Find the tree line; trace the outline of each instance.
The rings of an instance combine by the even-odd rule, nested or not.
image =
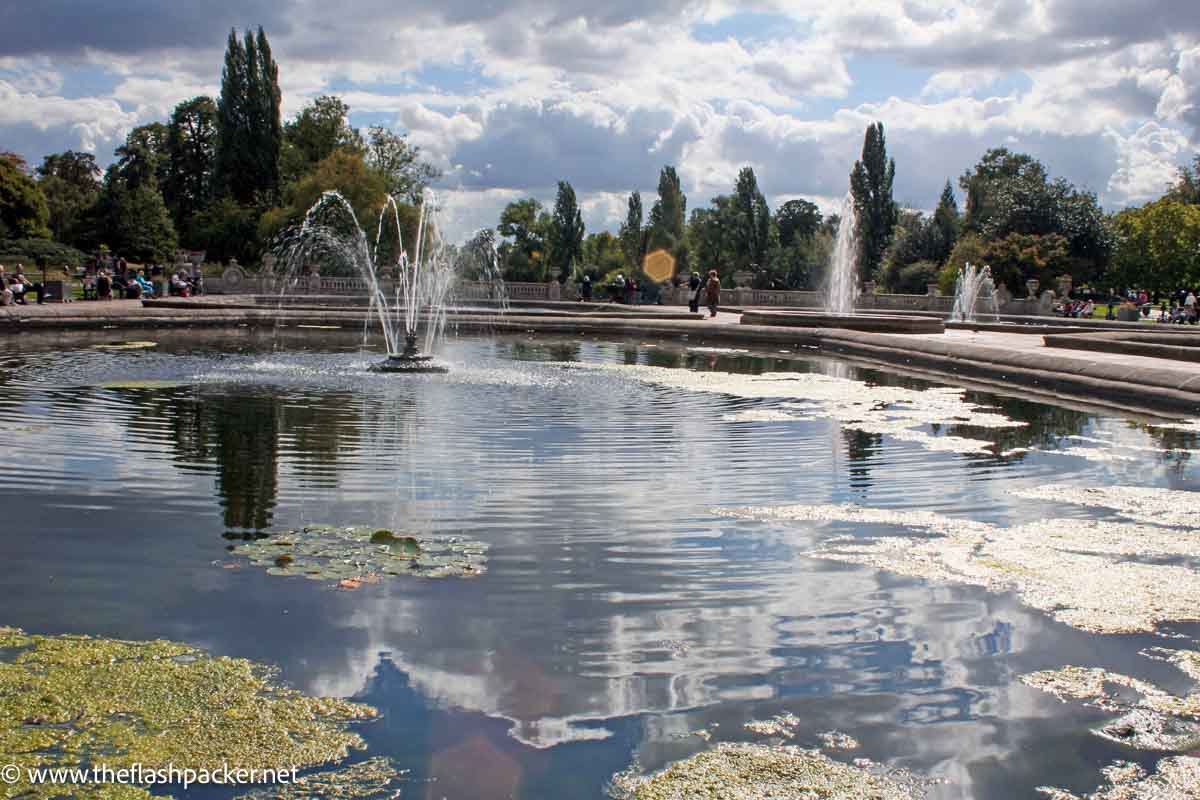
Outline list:
[[[895,161],[888,156],[884,126],[877,122],[866,129],[861,156],[849,175],[850,196],[857,223],[859,278],[890,292],[923,294],[935,282],[943,293],[952,293],[959,269],[967,262],[990,266],[996,279],[1017,295],[1025,295],[1030,279],[1053,288],[1060,276],[1070,276],[1075,286],[1164,291],[1200,283],[1200,155],[1192,168],[1182,170],[1178,183],[1156,202],[1108,215],[1093,194],[1051,175],[1042,163],[1030,155],[994,147],[956,181],[966,206],[960,210],[954,185],[948,178],[932,213],[904,207],[894,199]],[[641,268],[648,253],[663,249],[674,258],[677,274],[716,269],[724,276],[736,271],[750,272],[754,288],[817,289],[822,283],[841,221],[838,214],[823,215],[813,202],[792,198],[771,211],[750,166],[741,169],[732,191],[687,214],[687,202],[674,166],[662,167],[657,196],[647,218],[639,191],[628,195],[626,218],[617,233],[585,233],[571,184],[560,182],[553,214],[532,197],[512,202],[503,210],[496,231],[501,236],[500,255],[507,279],[541,281],[587,275],[604,282],[620,272],[648,281]]]
[[[177,247],[207,251],[208,261],[256,263],[277,234],[298,221],[324,190],[338,190],[349,200],[359,218],[372,224],[390,194],[401,200],[402,225],[414,229],[422,190],[440,174],[404,136],[378,125],[363,132],[348,124],[349,107],[337,96],[320,96],[285,123],[282,118],[278,67],[262,27],[241,37],[231,30],[227,43],[218,98],[199,96],[179,103],[166,121],[135,127],[115,151],[116,161],[101,171],[93,154],[70,150],[49,155],[32,171],[15,153],[0,153],[0,240],[10,240],[0,251],[54,252],[65,261],[78,261],[82,253],[107,249],[135,261],[170,263]],[[56,251],[43,246],[50,241],[69,246]]]

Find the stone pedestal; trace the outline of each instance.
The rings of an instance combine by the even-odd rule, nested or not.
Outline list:
[[[934,297],[938,296],[940,293],[940,284],[937,282],[927,282],[927,295]]]
[[[562,288],[557,280],[552,280],[548,283],[547,290],[547,296],[548,300],[553,301],[561,300],[562,296]]]
[[[1029,298],[1036,298],[1038,295],[1038,290],[1040,286],[1040,281],[1037,279],[1030,279],[1026,281],[1026,284]]]

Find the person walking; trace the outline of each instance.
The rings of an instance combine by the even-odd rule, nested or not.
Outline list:
[[[716,318],[720,297],[720,282],[718,272],[714,269],[709,271],[708,278],[705,288],[706,301],[710,314],[710,318]]]

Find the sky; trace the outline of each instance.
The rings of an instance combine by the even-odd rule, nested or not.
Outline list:
[[[1200,3],[1195,0],[883,0],[716,2],[423,0],[208,0],[204,4],[135,0],[0,0],[0,150],[15,150],[32,163],[67,148],[93,151],[103,165],[133,126],[166,118],[175,104],[201,93],[216,96],[228,30],[263,25],[279,64],[285,120],[320,94],[339,94],[349,105],[355,126],[381,124],[406,133],[445,174],[437,185],[445,230],[455,239],[496,223],[505,204],[530,195],[552,206],[559,179],[573,183],[589,231],[618,228],[630,190],[640,190],[649,209],[662,165],[676,165],[691,210],[732,189],[739,168],[751,165],[772,207],[796,197],[833,211],[841,201],[867,125],[881,120],[896,167],[895,198],[913,209],[932,209],[947,178],[955,182],[991,146],[1030,153],[1113,210],[1157,198],[1200,151]]]

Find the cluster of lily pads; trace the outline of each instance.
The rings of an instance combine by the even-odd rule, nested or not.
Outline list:
[[[344,797],[378,796],[377,788],[400,780],[403,774],[374,759],[369,768],[336,766],[365,743],[349,726],[378,717],[374,708],[340,699],[310,697],[277,682],[271,669],[244,659],[216,657],[188,645],[167,641],[126,641],[80,636],[39,636],[0,626],[0,764],[16,764],[22,768],[14,783],[0,785],[0,796],[36,800],[69,796],[83,800],[144,800],[153,796],[146,787],[114,784],[81,784],[69,787],[29,782],[27,768],[72,768],[101,764],[118,771],[139,763],[143,771],[174,768],[211,769],[263,769],[335,767],[312,781],[336,784]]]
[[[439,537],[419,536],[366,526],[307,525],[302,528],[279,532],[235,547],[233,552],[266,569],[268,574],[280,576],[299,576],[318,581],[335,581],[343,588],[353,589],[364,583],[375,583],[386,577],[407,575],[427,578],[474,577],[485,573],[488,547],[485,543],[454,536]]]

